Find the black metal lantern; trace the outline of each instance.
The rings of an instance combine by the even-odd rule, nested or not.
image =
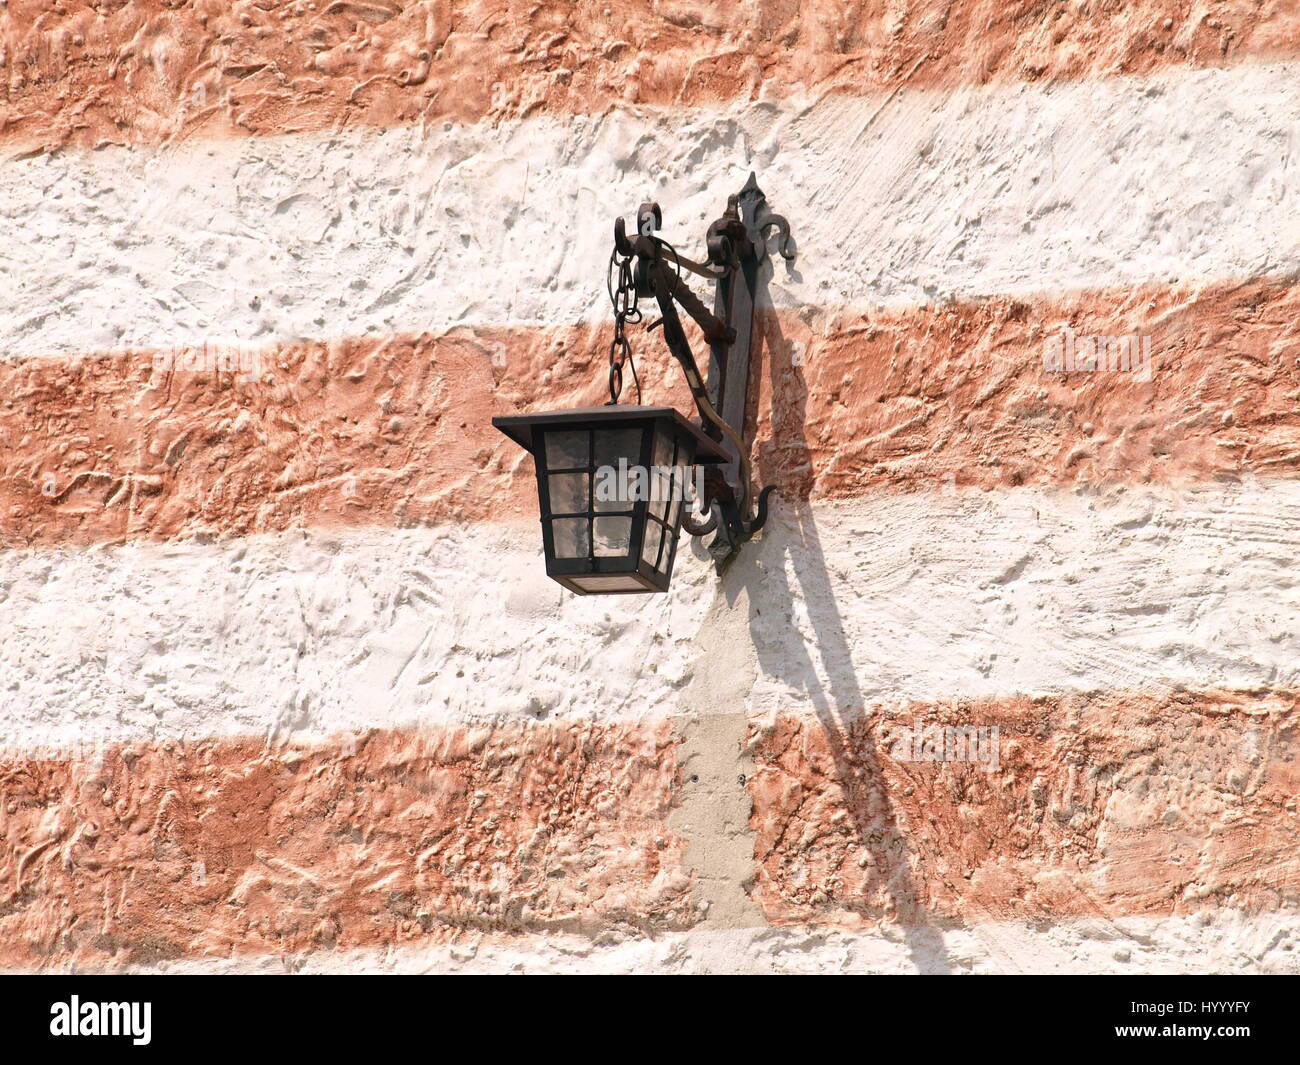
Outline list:
[[[622,218],[616,219],[609,291],[614,306],[615,328],[609,354],[609,405],[494,418],[492,424],[530,452],[535,460],[547,572],[558,582],[578,594],[614,594],[668,590],[680,528],[697,537],[716,534],[707,546],[719,573],[765,523],[771,485],[752,497],[749,445],[744,436],[755,313],[764,279],[769,229],[779,231],[783,258],[795,257],[787,221],[769,210],[753,174],[706,233],[707,262],[692,261],[654,234],[663,220],[658,204],[644,203],[638,212],[636,237],[628,236]],[[654,299],[661,316],[647,328],[659,328],[670,353],[680,363],[700,417],[698,426],[671,408],[638,405],[620,406],[624,367],[637,380],[625,326],[642,321],[638,300]],[[679,305],[700,328],[711,350],[708,382],[703,381],[678,313]],[[682,270],[715,281],[714,312],[710,312],[682,279]],[[691,498],[708,509],[703,520],[687,512]],[[712,464],[708,480],[696,475],[701,464]],[[701,490],[687,494],[687,479]]]
[[[696,464],[725,462],[728,458],[718,445],[671,407],[610,405],[494,418],[492,424],[534,455],[547,574],[565,587],[579,594],[666,591],[669,586],[682,516],[692,497]]]

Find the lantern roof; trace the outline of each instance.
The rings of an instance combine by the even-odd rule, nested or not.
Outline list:
[[[719,444],[674,408],[665,406],[620,405],[593,406],[497,417],[492,419],[492,425],[530,452],[534,451],[534,430],[582,424],[600,428],[600,422],[609,423],[608,428],[616,428],[619,423],[652,419],[669,421],[684,434],[690,436],[696,443],[695,462],[700,463],[724,463],[731,460]]]

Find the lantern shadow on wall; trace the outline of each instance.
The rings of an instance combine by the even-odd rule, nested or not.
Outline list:
[[[851,836],[869,857],[869,873],[847,890],[842,882],[830,895],[843,908],[873,917],[893,915],[917,972],[946,974],[954,970],[941,928],[928,911],[923,882],[913,873],[915,843],[904,828],[900,799],[890,788],[877,725],[860,684],[849,634],[836,602],[842,590],[832,578],[810,501],[814,461],[804,437],[808,391],[802,361],[793,360],[794,345],[784,336],[779,317],[764,314],[762,335],[755,340],[754,359],[768,358],[772,444],[780,459],[785,507],[762,560],[744,559],[733,576],[729,605],[735,605],[740,586],[746,588],[749,635],[762,673],[799,695],[812,710],[821,732]],[[778,851],[767,854],[765,876],[799,878],[799,871],[782,866]],[[778,772],[779,755],[760,756],[757,770]],[[797,613],[805,618],[806,631],[788,623]],[[881,633],[865,636],[880,641]]]
[[[740,192],[729,197],[727,209],[706,231],[706,261],[689,260],[656,234],[663,220],[659,205],[646,202],[638,211],[636,236],[627,236],[622,217],[616,220],[609,289],[615,312],[615,335],[610,348],[608,405],[493,418],[492,424],[534,456],[547,574],[580,595],[667,591],[680,533],[712,538],[706,545],[719,574],[766,522],[770,486],[754,499],[751,487],[750,443],[744,436],[760,269],[768,256],[767,233],[777,230],[781,256],[793,260],[794,250],[787,220],[771,212],[753,173]],[[652,298],[661,314],[646,330],[660,328],[670,352],[681,365],[701,419],[697,425],[670,407],[642,406],[626,326],[643,320],[638,303]],[[699,325],[710,348],[709,378],[704,382],[683,328],[678,305]],[[715,282],[714,311],[709,311],[681,277],[684,270]],[[637,385],[638,404],[619,404],[626,368]]]

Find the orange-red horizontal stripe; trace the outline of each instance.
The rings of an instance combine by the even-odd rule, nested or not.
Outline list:
[[[283,953],[409,943],[464,930],[588,930],[593,924],[653,929],[679,928],[688,920],[690,881],[681,869],[681,844],[665,826],[677,765],[668,722],[631,726],[579,724],[444,729],[431,733],[375,733],[323,748],[265,750],[259,741],[205,741],[115,748],[95,756],[42,761],[8,758],[0,764],[0,963],[7,967],[144,964],[179,958]]]
[[[750,780],[758,869],[755,897],[771,922],[860,926],[884,919],[932,923],[1188,914],[1212,907],[1269,911],[1300,900],[1300,764],[1295,743],[1300,701],[1296,694],[1181,692],[1168,695],[1109,693],[906,706],[851,720],[786,713],[753,728],[750,743],[758,772]],[[909,761],[894,757],[895,728],[996,725],[1000,735],[1000,764],[988,773],[976,762]]]
[[[1160,286],[1017,301],[1003,299],[865,315],[820,313],[814,326],[787,315],[767,319],[758,356],[756,468],[786,498],[847,498],[885,491],[1189,482],[1250,474],[1290,477],[1300,466],[1300,333],[1300,291],[1288,284],[1262,283],[1196,290]],[[263,353],[261,378],[236,382],[232,373],[158,368],[148,352],[71,360],[36,359],[0,365],[0,440],[5,445],[0,497],[0,537],[7,547],[255,533],[303,526],[380,525],[519,517],[534,514],[532,471],[524,455],[489,425],[492,415],[603,401],[607,327],[549,330],[457,330],[446,334],[291,345]],[[1078,335],[1137,335],[1150,340],[1151,376],[1121,371],[1052,373],[1043,366],[1044,343],[1069,327]],[[689,396],[657,333],[636,340],[645,397],[690,409]]]
[[[253,739],[142,744],[47,759],[7,755],[0,766],[0,965],[17,968],[146,964],[175,959],[291,954],[437,942],[462,931],[647,931],[690,927],[698,921],[682,839],[667,826],[686,786],[669,721],[633,724],[538,724],[371,734],[317,748],[269,750]],[[1126,693],[899,707],[846,721],[787,712],[751,727],[755,899],[772,923],[869,927],[882,920],[938,928],[991,922],[1187,915],[1218,907],[1268,913],[1295,901],[1299,888],[1295,694],[1184,692],[1172,696]],[[990,774],[973,764],[897,762],[883,742],[889,725],[997,725],[1001,764]]]
[[[948,5],[845,5],[823,0],[774,7],[624,0],[556,4],[413,2],[399,0],[265,5],[198,4],[178,7],[147,0],[105,6],[72,0],[54,9],[42,0],[10,0],[1,41],[7,60],[0,138],[12,146],[37,148],[253,134],[538,114],[598,113],[625,103],[677,106],[754,98],[760,93],[891,90],[900,86],[935,87],[1148,73],[1170,66],[1212,66],[1298,54],[1300,13],[1290,2],[1193,4],[1183,0],[1078,5],[970,0]]]

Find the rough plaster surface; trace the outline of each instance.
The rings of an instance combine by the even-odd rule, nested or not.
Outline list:
[[[1272,916],[1285,930],[1299,883],[1294,696],[1186,693],[1168,698],[1118,694],[873,708],[863,715],[784,714],[764,720],[716,710],[659,722],[504,724],[350,736],[310,747],[239,740],[168,741],[0,762],[1,963],[11,967],[119,967],[191,958],[267,954],[306,963],[315,952],[382,946],[428,951],[512,934],[545,958],[537,933],[580,933],[603,945],[685,929],[756,929],[772,924],[901,936],[911,965],[924,970],[970,968],[959,944],[982,929],[1076,919],[1123,943],[1127,918],[1176,917],[1186,931],[1237,915],[1244,927]],[[890,725],[917,722],[999,726],[1001,762],[995,769],[901,761],[880,742]],[[1015,950],[986,957],[977,966],[1014,970]],[[703,964],[762,964],[742,956]]]
[[[682,551],[670,594],[642,597],[569,597],[541,572],[539,533],[533,524],[290,533],[215,541],[0,553],[0,600],[7,628],[0,655],[7,743],[18,746],[241,735],[319,739],[338,731],[482,719],[635,718],[674,713],[696,673],[712,668],[697,644],[717,585],[698,547]],[[817,712],[859,708],[869,702],[1115,689],[1300,688],[1296,633],[1300,588],[1289,565],[1300,537],[1300,481],[1261,482],[1186,490],[1139,488],[1107,494],[1021,489],[998,494],[908,495],[779,510],[733,579],[745,590],[734,601],[736,636],[758,660],[757,681],[749,682],[747,665],[714,682],[759,714],[796,704]]]
[[[255,740],[115,748],[96,758],[4,761],[0,768],[0,962],[9,967],[116,966],[189,957],[296,953],[418,941],[473,929],[673,928],[689,920],[690,879],[681,868],[681,843],[663,825],[678,768],[668,722],[646,727],[570,725],[441,730],[436,733],[374,733],[325,747],[268,749]]]
[[[774,922],[865,925],[885,917],[922,921],[1025,920],[1227,910],[1274,910],[1293,901],[1300,882],[1300,821],[1295,798],[1300,770],[1295,695],[1183,694],[1105,694],[884,707],[861,717],[779,715],[754,724],[750,743],[757,769],[752,781],[759,875],[755,896]],[[914,728],[920,725],[998,727],[1000,759],[991,771],[978,763],[908,761],[898,757],[890,741],[898,725]]]
[[[336,126],[502,118],[539,111],[591,112],[638,102],[679,105],[752,96],[762,87],[855,91],[900,85],[960,85],[1149,71],[1170,65],[1213,65],[1296,51],[1297,13],[1286,0],[1264,3],[1227,0],[1191,5],[1173,0],[1043,7],[992,0],[902,0],[884,5],[832,0],[731,5],[689,0],[590,0],[553,6],[509,0],[381,0],[371,3],[265,5],[245,0],[201,0],[179,7],[154,0],[127,0],[109,5],[70,0],[52,6],[37,0],[10,0],[0,44],[10,61],[0,113],[0,135],[11,143],[43,146],[259,134]]]
[[[954,928],[1018,920],[1242,910],[1242,917],[1285,909],[1297,891],[1293,697],[1201,692],[1214,679],[1243,688],[1294,688],[1294,588],[1261,580],[1290,544],[1295,481],[1190,491],[1144,489],[1104,496],[1032,491],[886,499],[785,512],[702,609],[714,579],[689,553],[672,594],[645,600],[562,600],[532,567],[534,530],[493,525],[496,547],[476,548],[471,529],[271,537],[71,552],[6,552],[4,606],[16,623],[6,644],[8,731],[5,838],[14,879],[11,965],[103,965],[253,949],[305,959],[316,950],[369,942],[342,910],[377,904],[372,874],[401,900],[381,913],[381,941],[434,940],[459,921],[498,932],[541,905],[522,836],[540,818],[539,839],[568,833],[544,803],[513,810],[541,761],[535,744],[574,728],[646,753],[626,781],[583,769],[573,809],[614,840],[581,852],[598,863],[566,900],[554,928],[620,929],[634,912],[669,925],[748,928],[766,922],[903,930],[905,956],[813,952],[807,964],[946,966]],[[878,756],[879,728],[891,719],[1000,725],[1007,745],[999,775],[964,766],[897,766]],[[299,744],[342,729],[447,723],[481,719],[480,736],[514,752],[445,766],[437,741],[385,733],[335,742],[330,754],[298,754]],[[785,967],[761,942],[728,958],[692,947],[664,960],[650,944],[625,949],[647,966]],[[429,879],[402,842],[441,836],[445,816],[477,862]],[[84,940],[62,879],[75,874],[83,889],[122,899],[104,920],[121,930]],[[210,851],[225,879],[193,897],[162,889]],[[502,789],[511,795],[509,835],[471,812]],[[140,746],[48,754],[34,764],[20,750],[93,739]],[[1031,960],[1012,951],[949,968],[1012,969]],[[246,880],[268,911],[295,905],[281,925],[244,905]],[[349,779],[360,789],[352,820],[332,808]],[[644,865],[647,842],[676,856],[670,873]],[[660,781],[641,807],[626,788],[643,779]],[[484,964],[546,967],[526,951]],[[631,964],[594,946],[591,967]],[[1078,957],[1046,952],[1042,965],[1091,965]],[[1087,693],[1134,686],[1167,695]],[[333,854],[340,832],[358,849]],[[1043,687],[1075,694],[1017,697]],[[336,914],[320,933],[309,915]],[[644,808],[630,829],[616,818]]]
[[[252,735],[274,742],[287,738],[325,739],[334,733],[465,720],[543,721],[556,716],[602,719],[667,714],[673,693],[689,678],[707,585],[705,568],[684,550],[674,594],[637,601],[569,597],[541,571],[537,524],[355,532],[341,537],[305,532],[230,540],[4,556],[0,586],[8,633],[3,645],[6,739],[14,745],[62,745],[120,740]],[[84,605],[80,618],[69,617],[66,595]]]
[[[683,861],[693,877],[695,910],[704,926],[721,928],[750,927],[764,923],[750,896],[753,877],[754,838],[750,830],[751,806],[748,793],[741,786],[754,769],[745,745],[748,722],[745,703],[757,676],[758,662],[744,629],[747,612],[742,601],[751,593],[741,583],[742,572],[732,573],[716,592],[697,639],[699,652],[689,682],[680,695],[674,722],[681,765],[681,794],[668,823],[686,842]]]
[[[682,0],[520,8],[512,3],[192,4],[10,0],[0,38],[0,268],[10,292],[0,317],[0,966],[26,968],[546,971],[1296,971],[1295,757],[1297,484],[1297,28],[1294,4],[801,3],[721,6]],[[609,218],[652,195],[666,206],[669,237],[698,234],[751,167],[793,224],[801,258],[774,271],[755,414],[759,471],[782,488],[774,522],[723,581],[685,550],[671,595],[635,601],[568,599],[540,574],[527,463],[485,427],[491,414],[599,399]],[[888,761],[879,743],[890,722],[997,723],[1006,745],[998,772]],[[1151,339],[1153,376],[1044,373],[1043,340],[1064,330]],[[253,378],[151,365],[192,345],[238,343],[261,361]],[[646,354],[640,366],[655,399],[686,402],[667,360]]]
[[[771,293],[776,304],[821,312],[1080,288],[1293,276],[1300,265],[1295,114],[1300,112],[1300,67],[1281,63],[1088,82],[768,101],[728,108],[621,110],[606,116],[553,116],[462,126],[357,130],[154,148],[62,152],[10,159],[0,169],[0,266],[17,284],[0,312],[0,353],[12,357],[174,347],[222,339],[261,343],[447,329],[458,325],[563,324],[607,315],[603,284],[612,214],[651,196],[668,205],[668,235],[699,234],[754,167],[808,253],[792,268],[778,266]]]
[[[1243,972],[1294,975],[1300,972],[1300,916],[1293,910],[1251,916],[1229,910],[1190,917],[1091,919],[1064,918],[1058,921],[990,922],[937,932],[938,941],[919,948],[891,925],[869,933],[830,929],[769,928],[720,930],[703,928],[641,936],[615,932],[592,937],[553,933],[510,937],[471,933],[456,936],[454,943],[350,952],[318,951],[200,962],[180,960],[142,967],[138,971],[177,973],[191,972],[606,973],[871,973],[1190,974]]]
[[[676,720],[683,785],[669,825],[686,841],[683,863],[693,879],[695,909],[702,923],[711,927],[754,927],[764,922],[750,895],[753,884],[754,838],[749,826],[751,802],[742,785],[754,768],[745,746],[748,719],[744,714],[714,712],[702,717],[686,716]],[[732,696],[731,703],[743,703],[743,697]]]
[[[165,362],[165,353],[140,352],[79,359],[26,359],[0,365],[0,539],[12,546],[260,533],[302,526],[405,524],[532,516],[536,503],[530,460],[489,425],[492,414],[603,401],[600,380],[611,332],[605,326],[523,329],[490,328],[258,348],[261,375]],[[970,487],[995,489],[1026,485],[1189,484],[1216,478],[1293,475],[1300,460],[1300,405],[1297,400],[1300,302],[1292,285],[1274,282],[1202,287],[1154,286],[1013,300],[1004,298],[859,315],[844,313],[818,327],[789,312],[766,316],[756,357],[763,370],[755,409],[757,469],[785,501]],[[1044,345],[1067,329],[1085,335],[1135,335],[1150,340],[1150,373],[1050,373],[1043,365]],[[649,356],[644,345],[638,370],[648,398],[687,409],[691,403],[675,364]]]

